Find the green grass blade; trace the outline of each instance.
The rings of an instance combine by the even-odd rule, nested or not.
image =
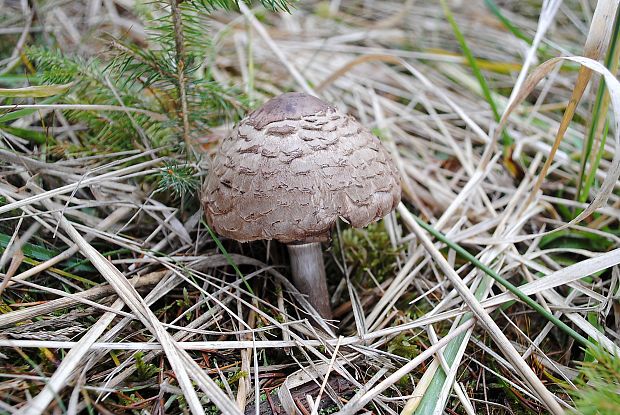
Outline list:
[[[53,250],[42,246],[30,243],[24,243],[21,247],[23,254],[27,257],[39,261],[46,261],[60,254],[60,251]],[[75,258],[71,258],[63,262],[66,266],[74,271],[81,272],[87,272],[94,271],[95,269],[88,260],[80,260]],[[0,232],[0,255],[6,249],[10,241],[11,236]]]
[[[434,236],[435,238],[444,243],[458,254],[469,261],[512,293],[518,298],[532,308],[567,334],[585,347],[589,347],[593,344],[566,324],[550,313],[539,304],[524,293],[517,287],[502,277],[489,267],[481,262],[473,255],[456,243],[451,241],[444,235],[417,217],[415,217],[416,221],[426,230]]]
[[[504,16],[500,9],[497,5],[494,0],[484,0],[485,5],[490,12],[494,14],[509,31],[516,37],[525,41],[530,45],[533,43],[533,40],[522,32],[519,28],[512,24],[512,23],[508,18]]]
[[[37,144],[45,144],[49,142],[51,143],[55,142],[52,136],[42,132],[21,128],[10,126],[4,124],[0,124],[0,130],[4,131],[15,136],[28,140]]]
[[[495,102],[492,97],[490,89],[481,71],[475,58],[464,37],[445,0],[441,0],[441,4],[445,15],[463,52],[474,75],[480,85],[482,92],[492,111],[495,120],[499,121],[501,116]],[[502,143],[504,147],[504,156],[510,156],[510,147],[514,141],[512,139],[504,130],[502,133]]]
[[[428,232],[440,241],[444,243],[462,257],[469,261],[475,266],[503,286],[536,311],[563,331],[583,345],[587,347],[593,345],[590,341],[575,331],[552,314],[548,312],[539,304],[526,295],[517,287],[502,277],[489,267],[481,262],[473,255],[456,243],[450,240],[440,232],[414,215],[415,220]],[[437,405],[439,396],[447,377],[446,374],[440,366],[437,370],[415,412],[416,415],[429,414],[433,413]],[[450,366],[454,363],[457,352],[465,338],[466,332],[452,340],[444,350],[444,357]],[[487,288],[489,281],[483,280],[475,290],[474,294],[477,299],[481,299],[483,293]],[[471,313],[466,313],[460,323],[461,325],[472,317]]]
[[[439,396],[447,377],[447,375],[441,366],[439,366],[432,379],[424,395],[415,411],[415,414],[432,414],[437,405]],[[454,364],[458,351],[468,332],[465,332],[460,335],[448,343],[443,352],[444,359],[450,367]],[[478,286],[474,293],[476,299],[480,300],[490,281],[487,276]],[[461,325],[467,322],[473,317],[473,313],[469,312],[464,315],[459,323]]]
[[[9,111],[0,115],[0,123],[4,123],[16,120],[34,113],[40,110],[31,108],[24,108],[26,109],[21,109],[13,111]],[[52,104],[59,100],[63,96],[57,95],[45,99],[39,102],[39,104]]]
[[[50,85],[40,85],[17,88],[0,88],[0,97],[27,98],[36,98],[47,97],[62,94],[68,91],[73,84],[69,83],[70,84]]]
[[[603,155],[609,126],[607,118],[608,111],[609,97],[604,79],[601,79],[597,92],[592,113],[592,121],[588,132],[588,136],[582,150],[581,162],[579,180],[577,187],[577,200],[581,202],[586,202],[588,198],[591,188],[594,182],[595,174],[598,168]],[[612,73],[616,73],[619,65],[620,49],[620,7],[615,18],[614,30],[611,37],[607,55],[605,59],[605,65]],[[590,164],[590,170],[586,172],[587,161],[592,157],[591,152],[599,132],[599,128],[603,122],[605,123],[602,129],[599,150]]]
[[[203,223],[207,230],[209,234],[216,244],[218,248],[222,253],[231,267],[235,270],[236,274],[241,278],[246,288],[251,295],[255,295],[253,291],[245,278],[245,277],[238,267],[232,259],[232,258],[223,245],[217,236],[207,224],[203,222]]]
[[[22,84],[27,81],[29,84],[34,85],[38,84],[42,81],[41,77],[35,75],[13,74],[5,74],[0,76],[0,84],[13,84],[15,83]]]

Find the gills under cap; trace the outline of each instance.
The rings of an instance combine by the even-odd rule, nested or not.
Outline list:
[[[208,224],[219,234],[242,242],[264,239],[274,239],[285,243],[329,240],[331,229],[339,216],[356,227],[363,227],[381,218],[393,210],[400,201],[401,191],[399,174],[388,153],[378,139],[352,117],[317,98],[303,93],[287,93],[272,99],[243,119],[221,143],[203,188],[202,200]]]

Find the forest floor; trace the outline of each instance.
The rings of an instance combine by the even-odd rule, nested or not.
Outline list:
[[[620,34],[615,1],[476,2],[394,1],[268,1],[221,11],[231,1],[141,2],[133,0],[0,0],[0,413],[252,413],[355,414],[455,414],[620,413],[620,138],[620,84],[617,79]],[[213,235],[204,220],[199,193],[217,146],[239,119],[274,95],[297,90],[316,95],[357,119],[379,137],[394,160],[402,177],[402,203],[381,221],[359,230],[340,221],[329,244],[323,245],[334,320],[323,321],[290,283],[286,248],[275,242],[240,243]]]

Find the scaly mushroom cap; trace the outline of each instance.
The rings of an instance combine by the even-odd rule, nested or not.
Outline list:
[[[393,210],[400,201],[401,191],[399,174],[391,158],[378,139],[352,117],[315,97],[301,93],[287,93],[272,99],[243,119],[221,143],[204,186],[202,200],[208,224],[219,234],[241,242],[276,239],[284,243],[323,241],[329,239],[331,228],[340,216],[355,227],[363,227],[381,218]]]

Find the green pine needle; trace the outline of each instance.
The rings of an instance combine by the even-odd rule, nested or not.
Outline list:
[[[582,415],[614,415],[618,414],[620,406],[620,356],[611,354],[601,346],[588,347],[588,354],[594,357],[595,361],[583,363],[581,367],[581,375],[575,383],[578,387],[578,390],[571,391],[577,412]]]
[[[159,189],[172,192],[176,197],[181,198],[195,191],[198,186],[198,180],[195,175],[196,171],[192,166],[172,164],[167,162],[164,168],[161,169],[160,177],[158,185]]]

